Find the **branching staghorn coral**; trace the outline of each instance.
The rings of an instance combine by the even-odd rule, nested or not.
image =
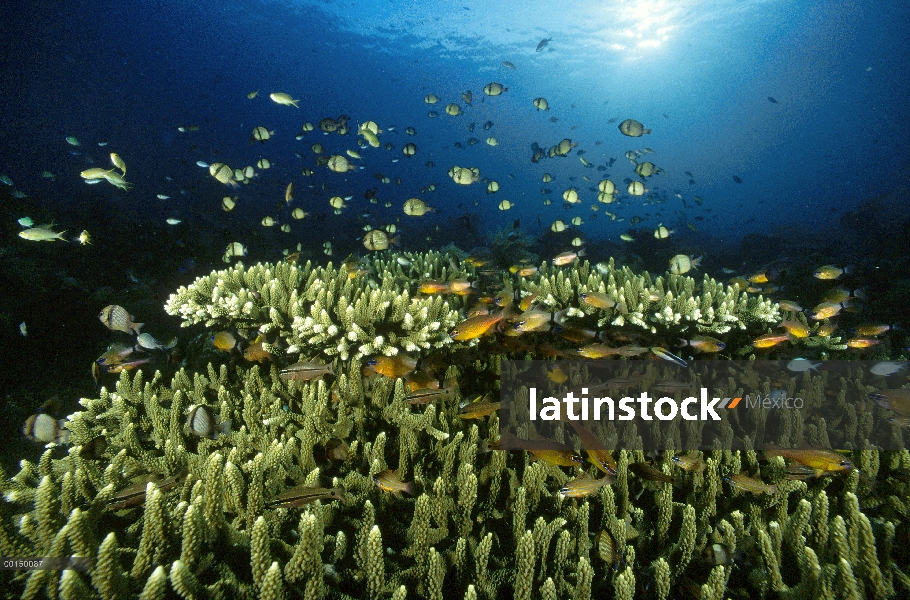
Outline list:
[[[350,345],[329,381],[282,381],[274,365],[211,366],[203,373],[123,373],[112,390],[104,389],[66,419],[72,445],[47,449],[37,463],[22,461],[19,472],[1,482],[0,549],[5,556],[80,555],[93,559],[90,571],[21,571],[9,575],[8,588],[27,598],[352,598],[424,596],[428,598],[601,597],[638,598],[643,587],[652,584],[655,598],[674,598],[698,589],[699,597],[897,597],[910,593],[910,580],[903,541],[910,521],[910,452],[879,453],[860,444],[872,422],[840,405],[844,398],[825,399],[814,376],[806,376],[797,392],[811,402],[829,401],[840,428],[795,420],[791,430],[812,440],[847,440],[864,475],[877,482],[874,490],[857,474],[789,482],[783,458],[766,459],[757,451],[705,451],[703,472],[684,472],[665,456],[655,467],[675,477],[675,485],[642,479],[629,466],[646,459],[642,452],[618,452],[616,481],[585,498],[564,498],[558,490],[582,471],[599,478],[594,466],[556,467],[522,452],[482,451],[498,437],[498,416],[472,422],[458,417],[459,395],[425,406],[408,404],[404,381],[362,375],[364,353]],[[440,325],[426,341],[439,344],[444,361],[458,347],[447,340],[451,324],[462,317],[441,297],[413,297],[403,278],[448,279],[465,275],[439,258],[411,258],[408,266],[386,257],[372,259],[378,290],[336,269],[282,265],[230,269],[200,280],[177,294],[183,319],[243,332],[278,334],[302,356],[340,357],[337,339],[294,324],[324,312],[335,325],[344,314],[376,310],[379,317],[360,329],[404,331],[405,315],[418,305]],[[633,314],[641,303],[643,327],[664,327],[654,311],[701,311],[692,326],[768,322],[765,303],[739,296],[721,301],[718,289],[696,297],[686,278],[655,281],[613,268],[617,299]],[[596,311],[577,301],[582,284],[613,294],[609,277],[580,266],[561,270],[547,269],[523,291],[551,286],[553,309],[570,307],[611,322],[623,312]],[[446,373],[496,394],[498,356],[480,355]],[[233,424],[230,434],[196,437],[184,427],[190,408],[200,405]],[[273,503],[277,496],[297,486],[344,489],[344,499],[325,498],[297,507]],[[725,479],[741,472],[778,486],[773,494],[755,495],[734,490]],[[415,487],[413,497],[380,491],[371,478],[392,469]],[[331,441],[343,440],[348,454],[339,460],[326,456]],[[642,295],[662,285],[664,307]],[[407,335],[382,334],[401,352]],[[404,314],[393,307],[405,295]],[[718,319],[723,312],[739,321]]]

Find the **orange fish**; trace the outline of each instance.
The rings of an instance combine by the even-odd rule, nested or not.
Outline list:
[[[399,354],[393,357],[378,355],[371,358],[366,362],[366,367],[374,371],[379,374],[392,379],[403,377],[414,370],[417,364],[417,360],[403,354]]]
[[[877,344],[881,343],[881,340],[873,338],[851,338],[846,341],[847,346],[851,348],[861,349],[870,347]]]
[[[263,347],[267,343],[265,337],[261,334],[244,350],[244,357],[247,361],[264,362],[272,359],[272,354]]]
[[[468,341],[479,337],[485,334],[495,325],[501,321],[504,315],[502,311],[496,313],[471,317],[460,323],[454,328],[450,334],[451,338],[456,341]]]
[[[767,334],[754,339],[752,345],[756,348],[769,348],[791,339],[790,333],[786,334]]]
[[[418,292],[425,295],[438,294],[447,294],[451,292],[450,284],[443,282],[429,281],[421,284],[418,288]]]

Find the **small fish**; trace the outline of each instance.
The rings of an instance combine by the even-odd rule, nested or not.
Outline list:
[[[447,380],[445,387],[429,387],[411,391],[407,396],[407,403],[414,405],[421,405],[446,399],[453,398],[458,389],[457,384],[457,379]]]
[[[587,292],[579,294],[579,297],[581,301],[593,307],[605,310],[615,307],[616,303],[608,294],[601,292]]]
[[[700,452],[694,452],[694,451],[684,455],[677,455],[672,458],[672,461],[683,470],[688,471],[702,472],[706,465]]]
[[[843,303],[823,302],[814,308],[812,313],[810,314],[810,318],[814,320],[824,320],[838,315],[845,306]]]
[[[593,343],[578,349],[577,352],[580,356],[591,359],[600,359],[612,356],[619,355],[619,349],[603,344],[597,343]]]
[[[127,175],[126,174],[126,167],[125,163],[120,156],[116,153],[111,153],[110,155],[111,163],[117,168],[121,170],[123,176]]]
[[[328,488],[322,488],[305,486],[301,485],[281,493],[274,499],[266,504],[266,508],[294,508],[306,505],[314,502],[318,500],[339,501],[347,501],[347,496],[346,492],[342,487]]]
[[[59,233],[40,227],[32,227],[19,232],[19,237],[29,241],[56,241],[54,240],[69,241],[64,237],[65,231]]]
[[[182,220],[175,218],[169,218],[165,220],[168,225],[176,225],[181,224]]]
[[[122,362],[124,358],[132,354],[134,350],[133,346],[117,343],[110,345],[105,353],[95,360],[98,365],[108,366]]]
[[[83,230],[78,237],[73,240],[78,242],[82,245],[91,245],[91,240],[92,240],[91,236],[87,230]]]
[[[146,333],[142,333],[137,338],[137,349],[141,348],[147,350],[170,350],[178,343],[176,337],[170,344],[163,344],[159,342],[150,334]]]
[[[539,52],[543,50],[553,38],[552,37],[550,38],[542,39],[538,44],[536,48],[536,52]]]
[[[139,366],[149,363],[151,359],[144,359],[127,362],[121,362],[104,367],[106,373],[116,374],[126,370],[126,371],[133,370]]]
[[[103,324],[113,331],[120,331],[126,333],[134,333],[139,334],[140,330],[144,323],[134,323],[131,316],[126,309],[118,305],[107,305],[99,314],[99,318]]]
[[[629,464],[629,470],[639,477],[646,480],[667,483],[674,483],[675,479],[671,476],[664,473],[660,470],[646,463],[640,462]]]
[[[814,271],[813,276],[822,280],[836,280],[843,274],[850,274],[851,270],[850,267],[846,267],[840,268],[833,265],[826,265],[821,267],[820,267]]]
[[[797,449],[782,449],[769,445],[765,450],[765,455],[769,457],[780,456],[797,462],[815,470],[817,475],[828,473],[843,473],[853,470],[853,463],[842,455],[832,451],[827,450]]]
[[[34,442],[44,444],[54,443],[59,444],[63,444],[67,442],[70,432],[65,428],[66,420],[62,419],[58,420],[43,411],[28,417],[23,425],[22,432],[27,438]]]
[[[892,389],[885,389],[868,394],[869,399],[873,400],[876,404],[883,408],[891,410],[903,416],[910,416],[910,388],[894,388]]]
[[[779,300],[778,303],[781,309],[785,311],[794,312],[801,312],[805,309],[797,303],[792,301],[786,300]]]
[[[572,426],[579,438],[588,456],[588,461],[596,467],[608,475],[615,476],[617,472],[618,465],[610,452],[604,448],[602,443],[595,434],[574,421],[570,420],[568,422]]]
[[[881,343],[881,340],[874,338],[851,338],[845,341],[848,347],[856,349],[861,349],[868,348]]]
[[[290,204],[292,202],[294,189],[293,182],[288,184],[285,193],[285,200],[286,204]]]
[[[460,323],[451,331],[450,336],[454,341],[466,341],[478,338],[488,332],[491,328],[502,320],[504,315],[502,311],[495,313],[471,317]]]
[[[788,332],[788,334],[768,334],[760,336],[752,342],[753,347],[760,349],[772,347],[783,342],[788,341],[792,339]]]
[[[20,323],[19,328],[20,334],[24,337],[28,336],[27,335],[27,326],[25,322],[24,321]]]
[[[273,356],[264,346],[267,342],[264,335],[260,334],[244,351],[244,357],[247,361],[254,362],[262,362],[272,360]]]
[[[327,460],[338,462],[346,462],[350,457],[350,448],[346,441],[336,438],[331,438],[326,444],[325,448]]]
[[[690,346],[698,352],[707,353],[712,353],[719,352],[725,349],[726,345],[721,341],[709,336],[698,335],[689,340],[681,339],[680,340],[681,347]]]
[[[857,326],[853,332],[859,336],[876,336],[884,334],[893,328],[892,326],[879,324],[866,324]]]
[[[157,194],[157,198],[161,200],[167,200],[171,198],[169,195],[161,194]]]
[[[889,376],[902,371],[907,367],[908,363],[895,361],[885,361],[877,363],[870,368],[870,372],[876,375],[883,376]]]
[[[688,365],[684,360],[661,347],[657,346],[651,348],[651,352],[662,359],[673,363],[679,366],[684,367],[688,367]]]
[[[761,494],[776,494],[778,486],[766,484],[758,479],[741,474],[735,474],[724,479],[735,489],[746,492],[750,492],[757,496]]]
[[[778,324],[778,327],[783,327],[792,336],[796,338],[804,338],[809,337],[810,332],[809,327],[800,321],[792,320],[785,320]]]
[[[778,102],[774,97],[768,96],[767,99],[770,103],[774,104],[778,104]]]
[[[220,332],[213,334],[210,338],[210,340],[217,349],[224,351],[231,351],[236,345],[236,340],[233,335],[228,332]]]
[[[585,250],[579,250],[576,252],[568,251],[558,255],[552,259],[552,264],[559,266],[565,266],[571,264],[580,257],[585,256]]]
[[[492,402],[492,396],[488,393],[487,395],[480,397],[476,400],[462,406],[459,412],[459,417],[463,419],[481,419],[499,410],[500,406],[500,401]]]
[[[219,434],[229,435],[231,431],[232,421],[229,419],[224,421],[218,422],[210,409],[203,405],[198,405],[190,409],[184,429],[185,434],[213,439],[217,439]]]
[[[381,355],[375,356],[366,361],[365,368],[392,379],[403,377],[414,370],[417,364],[417,360],[403,354],[399,354],[393,357]]]
[[[423,283],[418,286],[418,293],[426,295],[439,294],[447,294],[451,292],[450,283],[434,281],[429,281]]]
[[[615,477],[609,474],[605,475],[599,479],[595,479],[585,473],[579,477],[566,483],[558,492],[564,497],[575,498],[586,497],[598,492],[599,489],[605,485],[610,485],[615,481]]]
[[[308,381],[326,375],[334,375],[332,365],[312,362],[300,362],[285,368],[280,371],[279,376],[281,380]]]
[[[547,367],[547,378],[559,385],[563,383],[568,380],[568,376],[562,368],[557,365],[551,365]]]
[[[387,470],[373,476],[373,480],[377,487],[384,492],[392,493],[396,496],[400,496],[401,491],[413,497],[414,491],[414,486],[413,482],[403,482],[397,470]]]
[[[138,483],[129,486],[116,493],[107,504],[107,508],[112,511],[117,511],[141,505],[145,502],[148,483],[155,483],[160,492],[164,493],[176,487],[186,476],[186,471],[166,478]]]
[[[735,560],[739,560],[741,557],[739,552],[734,552],[730,547],[717,543],[715,543],[705,547],[703,553],[703,557],[706,563],[713,566],[722,565],[730,565],[734,564]]]
[[[786,366],[787,369],[793,372],[808,372],[813,370],[817,371],[819,366],[821,366],[821,362],[817,363],[813,363],[807,359],[803,358],[797,358],[788,362]]]

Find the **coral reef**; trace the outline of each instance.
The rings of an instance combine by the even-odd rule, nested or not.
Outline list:
[[[653,465],[675,482],[651,481],[629,469],[647,458],[639,451],[618,452],[616,481],[585,498],[564,498],[558,490],[582,470],[596,477],[595,467],[557,467],[523,452],[482,451],[499,433],[499,415],[473,422],[458,417],[460,392],[427,405],[409,403],[406,381],[362,373],[369,354],[441,354],[446,377],[497,390],[500,357],[489,353],[462,362],[448,332],[462,317],[458,299],[416,295],[412,282],[474,275],[441,254],[376,256],[362,266],[373,274],[350,277],[347,268],[280,265],[238,266],[200,278],[171,297],[167,310],[192,323],[270,336],[275,353],[334,361],[335,378],[283,381],[276,363],[210,366],[203,372],[178,371],[172,376],[123,372],[113,389],[80,401],[82,409],[68,417],[69,447],[48,447],[37,464],[22,460],[18,474],[0,479],[0,551],[5,556],[84,556],[93,559],[90,571],[20,571],[6,584],[24,598],[307,598],[581,598],[772,597],[887,598],[910,593],[905,547],[910,509],[910,452],[852,451],[860,469],[838,477],[790,481],[783,458],[766,459],[754,451],[708,451],[701,471],[682,471],[668,453]],[[745,328],[778,319],[777,306],[704,279],[698,296],[694,280],[676,276],[655,279],[607,264],[601,272],[584,263],[564,270],[547,267],[516,287],[535,294],[549,309],[577,311],[584,318],[651,331],[687,324],[703,332]],[[189,411],[198,405],[234,424],[230,433],[201,438],[184,425]],[[344,489],[343,494],[292,507],[273,500],[295,486]],[[754,495],[733,489],[724,479],[741,472],[775,485],[773,493]],[[616,300],[616,309],[599,310],[577,302],[582,291],[603,291]],[[380,490],[373,480],[389,473],[415,486],[413,496]],[[326,452],[342,441],[345,453]]]

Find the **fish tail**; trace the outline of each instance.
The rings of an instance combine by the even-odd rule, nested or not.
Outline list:
[[[220,423],[216,428],[216,436],[218,431],[219,432],[225,435],[230,435],[232,428],[232,420],[228,419]]]
[[[402,491],[406,493],[410,496],[414,496],[414,483],[412,482],[402,483]]]
[[[133,323],[131,327],[131,328],[138,336],[140,333],[141,327],[144,326],[144,323]]]

